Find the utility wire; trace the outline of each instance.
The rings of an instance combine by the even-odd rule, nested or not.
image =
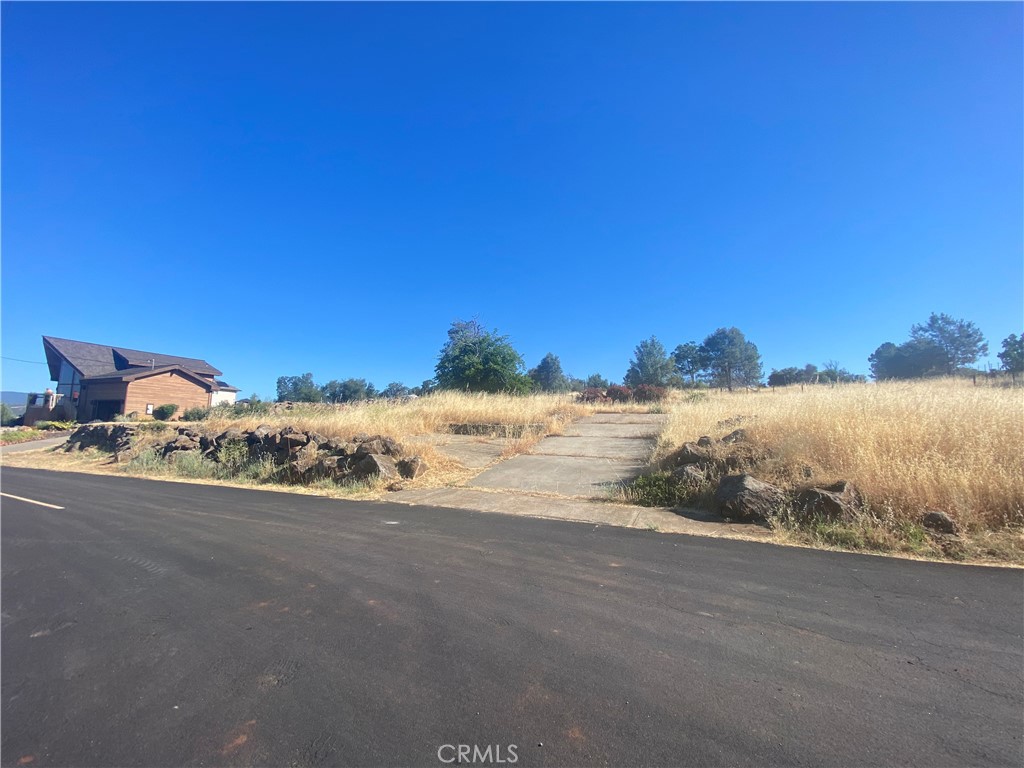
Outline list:
[[[9,357],[1,356],[0,355],[0,359],[20,362],[33,364],[44,365],[48,363],[36,361],[32,361]]]

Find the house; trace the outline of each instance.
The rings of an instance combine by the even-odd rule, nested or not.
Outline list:
[[[64,416],[82,422],[98,419],[107,420],[118,414],[152,414],[154,407],[165,404],[177,404],[177,417],[187,408],[214,406],[223,403],[234,403],[238,389],[217,378],[223,373],[203,360],[44,336],[43,344],[51,379],[57,383],[53,401],[63,408]]]

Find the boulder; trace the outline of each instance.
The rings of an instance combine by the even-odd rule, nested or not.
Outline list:
[[[729,445],[739,442],[744,442],[747,438],[747,433],[743,428],[735,430],[722,438],[722,442]]]
[[[829,486],[809,488],[801,492],[796,499],[796,508],[798,515],[807,518],[820,518],[832,521],[851,522],[856,516],[861,503],[860,497],[853,485],[844,480]]]
[[[217,443],[221,445],[228,442],[248,440],[247,434],[238,429],[230,428],[220,434],[215,438]]]
[[[282,446],[289,450],[297,449],[308,444],[310,440],[309,436],[305,433],[293,431],[287,433],[282,431],[280,438]]]
[[[311,442],[321,446],[329,440],[326,437],[314,431],[307,432],[310,443]]]
[[[373,438],[358,444],[355,454],[357,456],[364,456],[373,454],[382,455],[386,454],[386,449],[382,440],[378,438]]]
[[[706,435],[699,438],[697,442],[697,445],[702,448],[710,448],[714,445],[714,441],[712,437]]]
[[[956,534],[958,530],[957,524],[949,515],[944,512],[935,510],[925,511],[921,521],[923,526],[932,531],[943,534]]]
[[[391,457],[380,454],[371,454],[365,456],[352,466],[352,476],[358,479],[366,479],[378,476],[386,480],[398,480],[398,472],[394,461]]]
[[[300,448],[295,452],[292,464],[292,469],[301,475],[307,474],[317,463],[318,448],[316,442],[310,442]]]
[[[714,510],[728,519],[747,522],[757,522],[764,523],[786,503],[785,494],[777,487],[757,479],[748,474],[726,475],[721,480],[713,498]]]
[[[200,448],[200,444],[198,440],[182,434],[165,444],[162,449],[163,456],[166,457],[170,454],[179,451],[185,451],[196,450]]]
[[[680,482],[690,486],[698,486],[705,482],[707,478],[705,471],[698,464],[687,464],[673,470],[672,474],[675,479]]]
[[[427,464],[420,456],[416,456],[409,458],[405,458],[398,461],[396,466],[399,473],[403,478],[411,480],[415,479],[424,474],[429,469]]]
[[[678,466],[696,463],[709,460],[711,456],[710,450],[695,443],[688,442],[683,444],[671,457],[673,465]]]

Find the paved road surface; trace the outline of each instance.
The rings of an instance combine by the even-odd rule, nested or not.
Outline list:
[[[534,519],[119,478],[3,469],[2,492],[66,507],[57,510],[2,498],[2,761],[4,765],[439,765],[437,749],[446,744],[495,745],[515,745],[519,765],[1021,765],[1023,577],[1020,571],[910,562]]]

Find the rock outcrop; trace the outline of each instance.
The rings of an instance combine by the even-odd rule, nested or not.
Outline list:
[[[744,522],[752,522],[765,523],[786,505],[786,497],[782,490],[771,484],[758,480],[748,474],[726,475],[722,478],[713,498],[713,504],[716,512],[728,519]]]

